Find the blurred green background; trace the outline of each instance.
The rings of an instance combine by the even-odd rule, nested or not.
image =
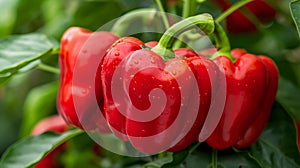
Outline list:
[[[21,34],[35,32],[41,32],[59,41],[62,34],[68,27],[75,26],[83,27],[94,31],[102,25],[113,19],[118,17],[127,12],[137,8],[156,7],[155,1],[111,0],[0,0],[0,39],[15,34]],[[18,139],[29,134],[29,130],[32,125],[28,124],[31,119],[31,123],[45,116],[56,113],[55,102],[57,87],[58,76],[50,73],[38,70],[32,70],[32,71],[16,75],[5,85],[0,87],[0,155],[4,152],[6,148]],[[299,87],[300,79],[300,45],[299,38],[288,7],[289,0],[283,0],[272,2],[278,11],[276,18],[270,25],[264,25],[263,29],[255,34],[247,35],[229,36],[233,48],[237,47],[246,49],[255,54],[265,54],[273,58],[278,65],[282,76],[292,81],[295,85]],[[197,13],[208,12],[217,17],[221,12],[208,1],[207,1],[197,7]],[[167,1],[163,1],[164,6],[170,11],[181,15],[182,3],[167,5]],[[49,64],[57,67],[57,55],[46,57],[44,61]],[[47,101],[41,97],[48,97]]]

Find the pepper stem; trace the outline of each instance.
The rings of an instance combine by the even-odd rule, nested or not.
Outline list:
[[[158,45],[151,49],[153,51],[162,56],[165,61],[167,60],[175,57],[174,53],[171,51],[174,43],[178,37],[179,35],[188,30],[195,28],[197,28],[203,32],[208,35],[212,34],[214,32],[215,26],[214,21],[211,15],[207,14],[200,14],[202,15],[193,16],[185,19],[175,24],[168,29],[166,31],[163,35],[159,41]]]
[[[50,66],[43,63],[39,63],[37,66],[37,68],[48,72],[56,74],[60,74],[60,69],[59,69],[55,67]]]
[[[218,157],[217,150],[213,150],[212,153],[212,168],[217,168],[218,166]]]
[[[156,3],[159,9],[162,14],[162,18],[165,28],[168,29],[169,27],[169,22],[166,14],[165,11],[161,2],[161,0],[156,0]]]
[[[228,38],[224,30],[220,24],[219,23],[215,23],[215,30],[213,35],[215,40],[217,51],[211,58],[212,59],[213,59],[219,56],[225,56],[232,60],[234,60],[234,59],[230,53],[231,49],[230,43]]]
[[[222,15],[219,16],[215,21],[218,23],[225,19],[225,18],[231,14],[235,11],[237,10],[248,3],[254,0],[243,0],[241,1],[236,3],[224,12],[223,11]]]

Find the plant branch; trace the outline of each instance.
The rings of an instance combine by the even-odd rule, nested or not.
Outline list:
[[[214,21],[217,23],[221,22],[223,20],[232,13],[248,3],[254,0],[244,0],[236,3],[224,12],[223,11],[222,15],[221,15]]]
[[[158,7],[160,12],[161,12],[164,25],[167,30],[170,26],[169,25],[168,19],[166,15],[165,11],[161,2],[161,0],[156,0],[156,3]]]
[[[37,66],[38,69],[46,71],[51,73],[60,74],[60,69],[59,69],[55,67],[50,66],[43,63],[39,63]]]

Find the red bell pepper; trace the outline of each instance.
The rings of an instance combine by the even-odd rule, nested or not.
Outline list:
[[[252,22],[252,21],[249,14],[248,16],[245,11],[244,13],[242,10],[236,10],[226,18],[226,27],[229,33],[235,34],[244,33],[248,33],[257,31],[258,28],[256,24]],[[274,19],[274,18],[276,14],[276,10],[265,0],[253,0],[253,1],[245,5],[245,9],[249,11],[251,15],[253,15],[254,19],[257,19],[257,21],[263,23],[267,23]],[[224,11],[231,7],[232,3],[231,4],[229,0],[213,0],[214,3],[223,11]]]
[[[105,122],[101,116],[102,106],[103,102],[102,91],[98,85],[101,85],[101,81],[97,77],[96,71],[99,63],[101,62],[106,50],[108,49],[110,45],[119,38],[110,32],[97,32],[93,33],[85,29],[76,27],[72,27],[65,32],[61,40],[61,50],[59,58],[60,67],[61,71],[60,76],[60,85],[57,102],[57,107],[59,112],[67,122],[82,129],[89,130],[98,129],[104,132],[110,132],[105,126]],[[97,98],[94,102],[93,100]]]
[[[211,98],[211,82],[214,78],[212,74],[217,76],[216,67],[213,62],[205,57],[200,57],[195,53],[186,49],[182,49],[175,51],[178,58],[174,58],[174,52],[170,51],[174,38],[168,33],[175,32],[174,36],[199,23],[207,32],[211,33],[214,29],[213,19],[209,16],[203,15],[193,17],[189,18],[187,22],[180,22],[172,26],[163,36],[157,46],[152,49],[147,48],[143,42],[133,37],[128,37],[122,38],[115,42],[107,52],[100,70],[102,82],[104,99],[104,108],[105,116],[113,133],[121,139],[126,141],[130,141],[135,148],[145,153],[156,153],[165,150],[174,151],[178,151],[186,147],[195,141],[203,125],[209,109]],[[153,47],[157,43],[148,43],[147,46]],[[202,25],[206,21],[205,27]]]
[[[217,127],[207,140],[206,142],[212,147],[219,150],[234,146],[238,148],[244,148],[249,146],[257,140],[268,120],[273,102],[275,98],[278,85],[278,70],[274,62],[269,58],[265,56],[257,56],[252,54],[248,54],[245,50],[236,49],[231,51],[232,56],[236,59],[234,62],[227,57],[223,56],[216,57],[214,61],[218,67],[222,70],[226,77],[227,83],[227,93],[224,111],[221,119]]]

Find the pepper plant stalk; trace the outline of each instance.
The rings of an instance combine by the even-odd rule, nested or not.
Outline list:
[[[174,53],[172,51],[172,47],[178,36],[184,32],[191,29],[196,28],[195,26],[205,33],[209,35],[213,33],[215,28],[214,20],[213,19],[211,15],[207,14],[202,14],[200,15],[199,15],[187,18],[175,24],[168,29],[167,30],[163,35],[159,41],[157,45],[151,50],[153,51],[159,55],[161,55],[165,61],[175,57]]]
[[[210,35],[214,38],[216,45],[216,47],[218,51],[211,59],[213,59],[221,55],[226,56],[232,60],[234,60],[230,53],[231,50],[230,43],[226,34],[224,30],[221,25],[215,22],[214,21],[211,15],[206,14],[203,14],[199,15],[187,18],[175,24],[166,31],[161,38],[159,42],[152,50],[153,51],[160,55],[162,55],[164,60],[166,61],[170,59],[175,57],[174,53],[172,51],[173,44],[174,44],[180,34],[186,31],[194,28],[198,28],[205,33],[205,34]]]

